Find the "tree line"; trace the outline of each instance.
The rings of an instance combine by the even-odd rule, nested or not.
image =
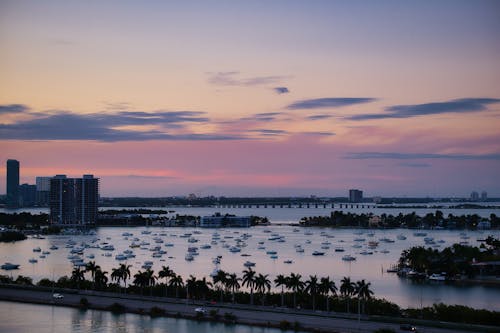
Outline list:
[[[429,213],[424,216],[419,216],[414,212],[407,214],[400,213],[397,215],[388,214],[384,213],[380,215],[376,222],[370,221],[376,216],[372,213],[366,213],[358,214],[340,211],[334,211],[328,216],[321,216],[303,217],[299,223],[304,226],[339,227],[358,227],[367,228],[372,227],[395,228],[419,228],[432,229],[437,228],[460,229],[468,229],[473,230],[477,229],[478,223],[482,221],[489,221],[492,229],[500,228],[500,219],[495,214],[491,213],[489,219],[483,218],[476,214],[458,216],[451,214],[445,217],[442,211],[438,210],[434,213]]]

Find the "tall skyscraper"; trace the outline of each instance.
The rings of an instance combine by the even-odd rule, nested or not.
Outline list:
[[[83,225],[95,224],[97,219],[99,192],[99,179],[92,176],[94,175],[84,175],[83,178],[68,178],[64,175],[57,175],[50,180],[50,219],[51,223],[56,224]]]
[[[36,204],[40,206],[48,206],[50,197],[49,198],[50,192],[50,183],[51,177],[36,177]]]
[[[6,203],[8,208],[15,208],[19,206],[19,172],[20,166],[19,161],[11,159],[7,160],[7,175],[6,190],[7,198]]]
[[[349,192],[349,202],[356,203],[362,202],[363,198],[363,191],[356,189],[350,189]]]

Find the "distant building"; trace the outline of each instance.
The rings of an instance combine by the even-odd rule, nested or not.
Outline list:
[[[483,201],[487,201],[488,198],[487,193],[486,191],[482,191],[481,194],[481,200]]]
[[[64,175],[58,175],[50,179],[50,221],[54,224],[83,225],[95,224],[97,219],[99,192],[99,179],[92,176],[94,175],[84,175],[83,178],[68,178]]]
[[[477,201],[479,200],[479,196],[478,192],[474,191],[472,193],[471,191],[470,197],[471,201]]]
[[[349,192],[349,202],[355,203],[362,202],[363,198],[363,191],[356,189],[350,189]]]
[[[35,205],[36,201],[36,185],[24,184],[23,184],[19,186],[19,206],[22,207],[31,207]]]
[[[477,225],[477,229],[483,230],[487,229],[491,229],[491,224],[490,222],[486,220],[484,220],[480,221]]]
[[[11,159],[7,160],[7,172],[6,193],[7,197],[6,202],[7,207],[12,208],[17,208],[19,205],[19,172],[20,166],[19,161]]]
[[[210,228],[231,227],[251,227],[251,217],[225,216],[218,214],[216,214],[212,216],[207,216],[201,217],[200,224],[199,226],[205,228]]]
[[[36,177],[36,204],[40,206],[48,206],[49,204],[50,196],[50,183],[51,177]]]

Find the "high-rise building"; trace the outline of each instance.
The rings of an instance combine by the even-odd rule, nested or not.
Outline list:
[[[68,178],[64,175],[57,175],[50,180],[50,219],[51,223],[56,224],[83,225],[95,224],[97,219],[99,192],[99,179],[92,176],[94,175],[84,175],[83,178]]]
[[[22,207],[31,207],[35,205],[36,199],[36,185],[24,184],[23,184],[19,186],[19,206]]]
[[[474,191],[472,191],[470,197],[471,201],[477,201],[479,200],[479,196],[478,192]]]
[[[6,201],[7,207],[11,208],[15,208],[19,206],[19,167],[20,169],[19,161],[11,159],[7,160],[7,173],[6,192],[7,196]]]
[[[362,202],[363,198],[363,191],[356,189],[350,189],[349,192],[349,202],[356,203]]]
[[[50,181],[51,177],[36,177],[36,204],[40,206],[48,206],[50,197],[49,198],[50,190]]]
[[[481,200],[483,201],[487,201],[488,198],[487,193],[486,191],[482,191],[481,194]]]

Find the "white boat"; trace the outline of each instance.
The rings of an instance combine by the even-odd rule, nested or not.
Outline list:
[[[190,253],[188,253],[185,255],[185,259],[186,261],[190,261],[194,260],[193,254],[192,256]]]
[[[347,261],[352,261],[356,260],[356,258],[350,255],[344,255],[342,258],[342,260]]]
[[[239,252],[242,250],[238,247],[234,246],[232,247],[231,248],[230,246],[229,251],[234,253]]]
[[[318,251],[314,251],[312,254],[312,255],[317,256],[321,256],[325,254],[325,252]]]
[[[243,265],[246,267],[254,267],[255,265],[255,263],[250,261],[246,261]]]
[[[406,240],[407,238],[407,237],[401,234],[397,236],[397,239],[400,240]]]
[[[39,247],[35,247],[34,249],[33,247],[33,252],[41,252],[41,248]]]
[[[56,250],[59,248],[55,245],[52,245],[50,248],[50,250]]]
[[[335,250],[335,252],[344,252],[345,251],[343,247],[336,247]]]
[[[32,263],[36,263],[39,261],[37,259],[33,258],[29,259],[29,262]]]
[[[118,261],[127,260],[127,256],[124,254],[119,254],[115,256],[115,260],[120,260]]]
[[[433,273],[435,274],[431,274],[428,278],[429,280],[436,281],[445,281],[446,279],[446,278],[443,274],[439,274]]]
[[[107,245],[103,245],[100,249],[106,251],[114,251],[114,249],[115,249],[113,245],[109,244],[105,244]]]
[[[282,261],[286,264],[292,264],[293,262],[294,261],[289,259],[287,260]]]

